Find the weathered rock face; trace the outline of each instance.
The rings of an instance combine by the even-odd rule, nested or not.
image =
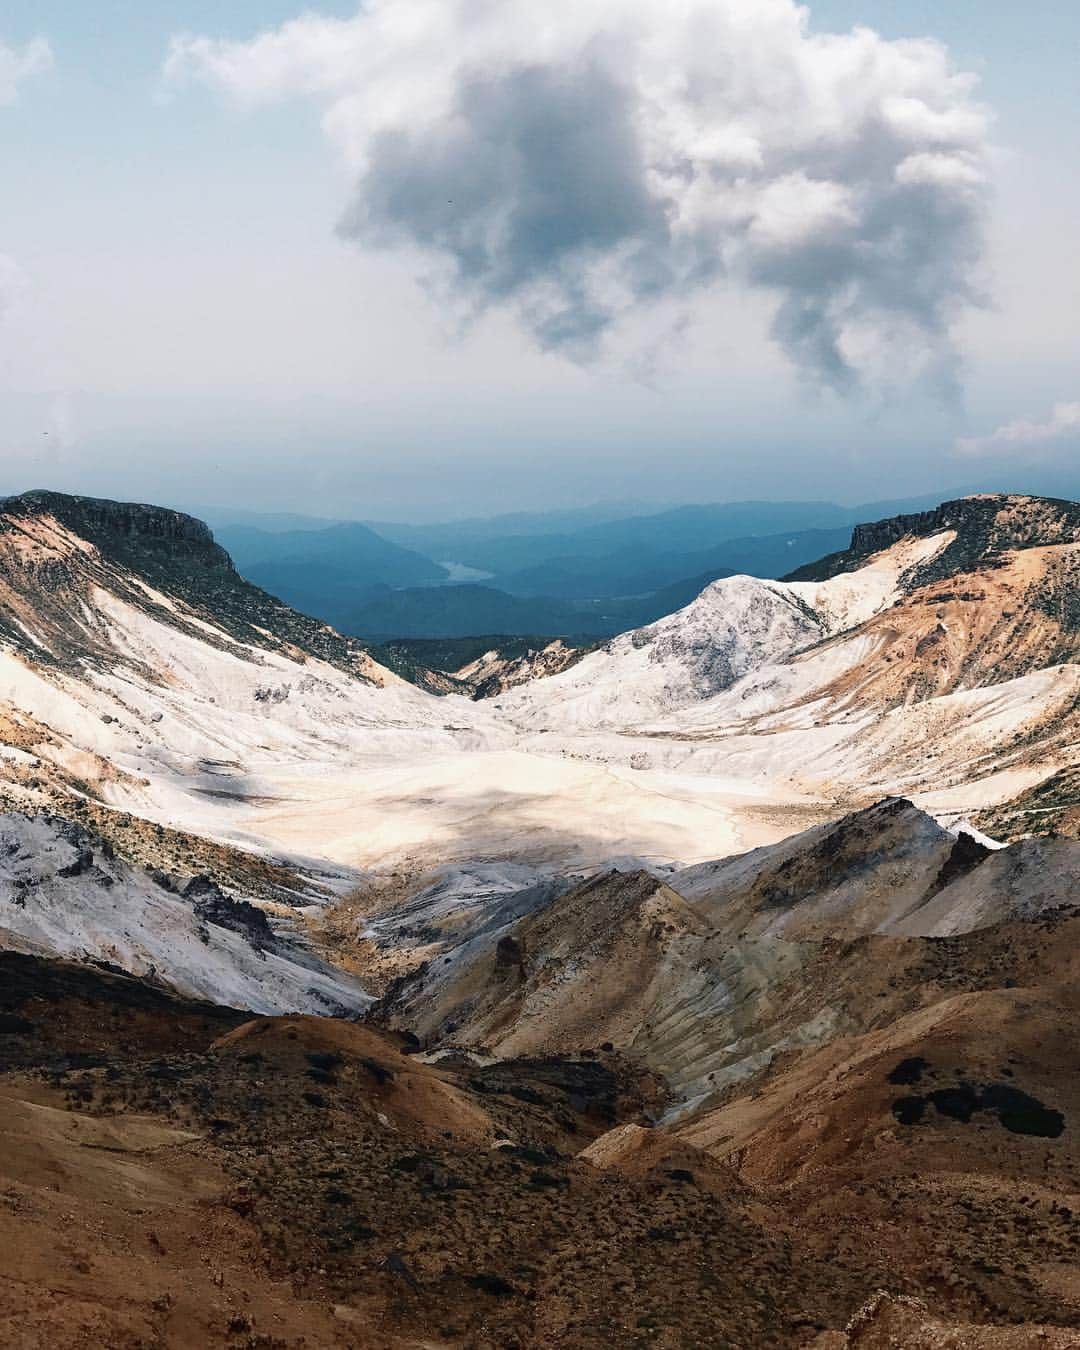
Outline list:
[[[1053,927],[1080,924],[1075,915],[1080,847],[1064,840],[1032,840],[993,852],[966,833],[955,837],[905,799],[891,799],[768,847],[676,872],[665,882],[646,872],[598,874],[518,915],[506,905],[453,950],[442,950],[391,989],[377,1015],[418,1035],[426,1049],[487,1051],[497,1055],[541,1055],[614,1045],[664,1076],[685,1112],[763,1072],[775,1061],[850,1034],[876,1033],[926,999],[931,1004],[960,991],[994,990],[1033,973],[1015,955],[1028,941],[1009,925],[1030,925],[1032,945],[1054,945]],[[979,1084],[994,1083],[992,1063],[980,1071]],[[1063,948],[1059,960],[1071,969],[1077,955]]]
[[[487,654],[456,673],[475,700],[497,697],[510,689],[537,679],[556,675],[578,663],[587,654],[588,648],[575,648],[559,639],[540,649],[531,649],[521,656],[502,658],[496,650]]]
[[[364,678],[371,670],[365,645],[291,609],[241,577],[207,525],[193,517],[161,507],[36,491],[0,500],[0,635],[39,661],[53,666],[80,668],[86,660],[109,666],[113,659],[106,627],[96,616],[96,594],[104,592],[166,624],[218,645],[230,639],[253,649],[277,651],[298,649]]]
[[[205,922],[242,934],[257,950],[275,945],[275,935],[265,912],[249,902],[229,896],[210,877],[200,874],[189,880],[182,893],[184,898],[193,901],[194,913]]]
[[[208,526],[200,520],[180,512],[152,505],[121,502],[36,490],[0,500],[0,511],[5,516],[17,519],[49,514],[80,537],[93,541],[102,554],[127,563],[148,553],[158,556],[167,555],[199,562],[203,565],[232,569],[232,563],[226,551],[216,543]]]
[[[500,977],[510,974],[517,974],[524,978],[525,972],[525,953],[523,941],[510,935],[505,935],[499,939],[496,947],[495,960],[495,974]]]
[[[946,502],[933,509],[855,526],[849,549],[797,570],[787,580],[822,580],[859,567],[867,558],[888,548],[906,537],[926,537],[947,530],[956,530],[956,538],[932,563],[917,571],[912,580],[916,585],[942,579],[994,558],[1005,551],[1080,542],[1080,503],[1058,499],[987,493]]]
[[[295,647],[363,678],[370,673],[368,657],[431,693],[445,694],[458,690],[458,683],[407,660],[400,660],[392,649],[372,649],[369,644],[341,635],[321,621],[294,610],[239,575],[228,552],[216,542],[210,528],[198,518],[167,508],[37,490],[0,499],[0,635],[19,645],[25,644],[25,630],[6,621],[4,582],[23,595],[38,593],[44,622],[49,623],[49,597],[55,597],[65,623],[74,611],[70,601],[90,583],[103,585],[176,627],[185,627],[181,613],[154,603],[142,588],[116,583],[118,575],[131,574],[194,610],[201,619],[251,647],[274,650]],[[47,643],[64,665],[63,641]]]
[[[858,556],[866,556],[889,547],[908,535],[923,537],[945,529],[958,528],[970,515],[965,509],[955,511],[949,508],[964,508],[965,502],[959,501],[943,504],[936,508],[922,512],[898,515],[884,520],[856,525],[853,530],[848,552]]]
[[[66,958],[94,960],[171,987],[186,995],[259,1011],[301,1011],[333,1016],[355,1014],[371,1001],[351,977],[321,962],[286,928],[277,934],[264,911],[239,896],[231,896],[207,876],[193,877],[181,893],[170,877],[122,861],[108,841],[61,816],[0,813],[0,931],[4,946],[25,943],[31,950],[49,951]]]

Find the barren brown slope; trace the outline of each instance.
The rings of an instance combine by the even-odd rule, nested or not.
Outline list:
[[[741,1176],[772,1194],[783,1193],[802,1215],[809,1249],[841,1266],[882,1271],[881,1285],[897,1292],[942,1291],[952,1318],[977,1321],[1052,1320],[1080,1326],[1080,1158],[1075,969],[1054,959],[1052,947],[1075,942],[1075,918],[1043,935],[1015,927],[1008,935],[1015,973],[998,989],[944,995],[860,1036],[838,1038],[825,1048],[792,1057],[755,1081],[752,1094],[731,1095],[728,1103],[678,1128],[685,1140],[738,1164]],[[953,949],[950,975],[964,971],[976,954]]]
[[[999,684],[1047,667],[1077,662],[1080,656],[1080,543],[1007,551],[981,561],[971,569],[913,587],[901,601],[863,624],[858,633],[873,644],[874,661],[841,677],[821,692],[830,702],[885,709],[961,691]]]
[[[676,1096],[672,1109],[683,1116],[794,1053],[882,1026],[941,997],[942,966],[933,953],[949,950],[926,940],[1032,917],[1037,920],[1076,903],[1080,848],[1068,842],[1027,842],[993,853],[967,835],[955,838],[905,801],[893,800],[768,848],[675,875],[670,887],[645,874],[608,874],[583,885],[431,961],[395,985],[375,1015],[419,1036],[427,1048],[461,1047],[493,1053],[544,1053],[611,1044],[667,1078]],[[1024,974],[1002,950],[968,970],[972,990],[995,988]]]
[[[984,860],[985,849],[962,844],[931,817],[903,798],[894,798],[749,853],[677,872],[671,883],[712,926],[732,938],[775,936],[791,939],[852,936],[890,927],[922,904],[934,890]]]
[[[603,1169],[573,1157],[606,1127],[639,1120],[650,1090],[616,1057],[511,1062],[449,1075],[402,1057],[399,1045],[367,1029],[292,1018],[237,1024],[236,1014],[172,1000],[131,980],[11,955],[2,958],[6,1008],[0,1026],[1,1229],[10,1256],[0,1275],[0,1339],[22,1350],[159,1347],[170,1350],[492,1346],[555,1347],[803,1344],[812,1328],[840,1327],[872,1290],[800,1255],[783,1211],[757,1198],[723,1166],[678,1143],[637,1154],[635,1166]]]
[[[648,1023],[653,1009],[674,997],[688,976],[687,964],[708,929],[680,897],[648,873],[607,872],[580,884],[507,929],[491,931],[484,941],[441,969],[437,963],[414,974],[392,991],[381,1014],[435,1044],[441,1039],[509,1055],[557,1052],[565,1048],[586,1048],[608,1043],[631,1045]]]
[[[1080,1323],[1077,1287],[1080,1199],[1076,916],[1061,915],[948,940],[865,938],[832,953],[864,979],[867,1010],[888,990],[876,1025],[801,1056],[790,1054],[719,1108],[673,1130],[640,1128],[657,1103],[653,1086],[616,1055],[569,1056],[436,1071],[372,1028],[295,1018],[242,1021],[237,1013],[173,1000],[135,980],[14,956],[1,957],[0,1113],[3,1237],[12,1256],[0,1277],[0,1333],[19,1350],[258,1347],[569,1347],[626,1346],[839,1347],[884,1344],[886,1331],[964,1338],[893,1343],[1022,1348],[1008,1326],[1022,1322],[1030,1343],[1064,1347]],[[882,1287],[911,1301],[863,1308]],[[820,989],[830,977],[822,943]]]
[[[895,708],[1000,685],[1055,667],[1076,667],[1080,660],[1080,503],[1033,497],[988,495],[944,504],[935,511],[858,528],[849,553],[819,566],[822,575],[836,574],[864,561],[866,550],[948,527],[956,533],[952,543],[928,563],[913,568],[903,577],[902,598],[857,629],[858,640],[868,643],[872,656],[813,692],[835,715],[872,711],[877,715]],[[1062,707],[1056,698],[1044,706],[1033,690],[1026,716],[1016,709],[1014,744],[998,746],[992,761],[970,765],[974,777],[1006,768],[1035,772],[1056,780],[1055,813],[1078,800],[1066,790],[1080,743],[1080,705]],[[1053,828],[1056,819],[1029,812],[1026,822],[1030,833]],[[932,764],[938,778],[948,765]],[[933,744],[926,744],[928,761],[934,760]],[[841,644],[850,639],[842,634],[831,642]],[[962,716],[962,702],[951,711]]]

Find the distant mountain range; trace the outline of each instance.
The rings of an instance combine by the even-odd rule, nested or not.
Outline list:
[[[659,511],[628,510],[595,519],[594,512],[520,515],[433,525],[407,525],[366,521],[382,537],[430,556],[451,557],[475,567],[502,574],[557,557],[605,556],[633,546],[657,552],[693,552],[705,550],[727,540],[805,530],[837,528],[938,502],[939,496],[930,496],[847,507],[828,502],[782,501],[745,501],[680,505]]]
[[[343,616],[335,626],[371,642],[387,642],[396,639],[450,639],[485,634],[562,637],[578,641],[599,640],[648,623],[688,603],[711,582],[731,572],[717,569],[661,587],[644,595],[619,599],[571,601],[549,596],[519,597],[494,587],[474,584],[393,591],[384,587]],[[274,590],[267,580],[262,582],[269,590]]]
[[[638,504],[546,513],[525,513],[431,525],[336,523],[291,516],[268,516],[264,528],[254,512],[218,514],[216,535],[246,577],[290,605],[365,640],[445,639],[491,633],[589,640],[608,637],[652,621],[687,603],[711,581],[738,573],[774,578],[847,546],[854,523],[932,504],[930,497],[850,508],[826,502],[751,502],[690,505],[647,514]]]

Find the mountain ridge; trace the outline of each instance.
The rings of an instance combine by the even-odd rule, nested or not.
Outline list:
[[[943,578],[1008,550],[1080,541],[1080,503],[1057,498],[985,493],[946,501],[932,509],[855,525],[848,548],[785,575],[784,581],[824,581],[844,571],[854,570],[866,559],[907,537],[923,538],[947,530],[955,530],[957,538],[936,562],[936,570],[916,573],[921,584]],[[1014,507],[1006,525],[1001,524],[1001,516]]]

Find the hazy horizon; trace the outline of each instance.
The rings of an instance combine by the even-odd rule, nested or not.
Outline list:
[[[864,507],[890,513],[894,503],[924,500],[929,504],[980,493],[1014,493],[1024,495],[1080,499],[1080,467],[1053,473],[1014,472],[926,489],[916,484],[912,491],[882,491],[876,495],[839,491],[811,496],[777,490],[733,496],[704,493],[694,496],[675,493],[647,498],[643,496],[602,496],[574,502],[530,503],[527,499],[507,500],[484,510],[468,499],[440,512],[436,503],[426,508],[404,497],[400,510],[369,511],[361,507],[331,511],[291,509],[286,505],[252,505],[245,500],[194,500],[182,494],[134,495],[125,491],[107,492],[94,482],[85,487],[49,481],[0,484],[0,499],[38,491],[53,491],[165,507],[213,522],[243,523],[247,517],[255,528],[312,528],[362,522],[371,526],[453,524],[519,517],[594,517],[616,519],[657,514],[689,506],[750,505],[756,502],[830,505],[848,509]]]
[[[487,497],[481,492],[445,503],[403,490],[400,496],[381,506],[366,503],[361,492],[351,504],[334,506],[333,499],[312,495],[310,506],[276,496],[245,495],[243,479],[235,480],[231,490],[215,500],[204,493],[194,496],[183,488],[144,493],[130,491],[123,474],[40,475],[38,479],[10,479],[0,484],[0,498],[36,491],[50,491],[169,507],[202,517],[216,515],[299,518],[330,523],[357,522],[396,524],[458,522],[524,515],[552,515],[606,511],[621,515],[651,514],[686,506],[761,502],[828,503],[847,508],[921,497],[945,500],[980,492],[1012,492],[1046,496],[1080,496],[1080,470],[1043,475],[1014,473],[942,482],[937,486],[913,479],[874,491],[872,482],[864,492],[837,484],[834,491],[786,491],[782,485],[763,477],[759,488],[749,479],[745,492],[725,491],[723,485],[706,480],[697,491],[689,487],[648,496],[643,493],[606,493],[598,486],[595,495],[567,492],[544,497],[531,490],[512,495],[499,491]]]

